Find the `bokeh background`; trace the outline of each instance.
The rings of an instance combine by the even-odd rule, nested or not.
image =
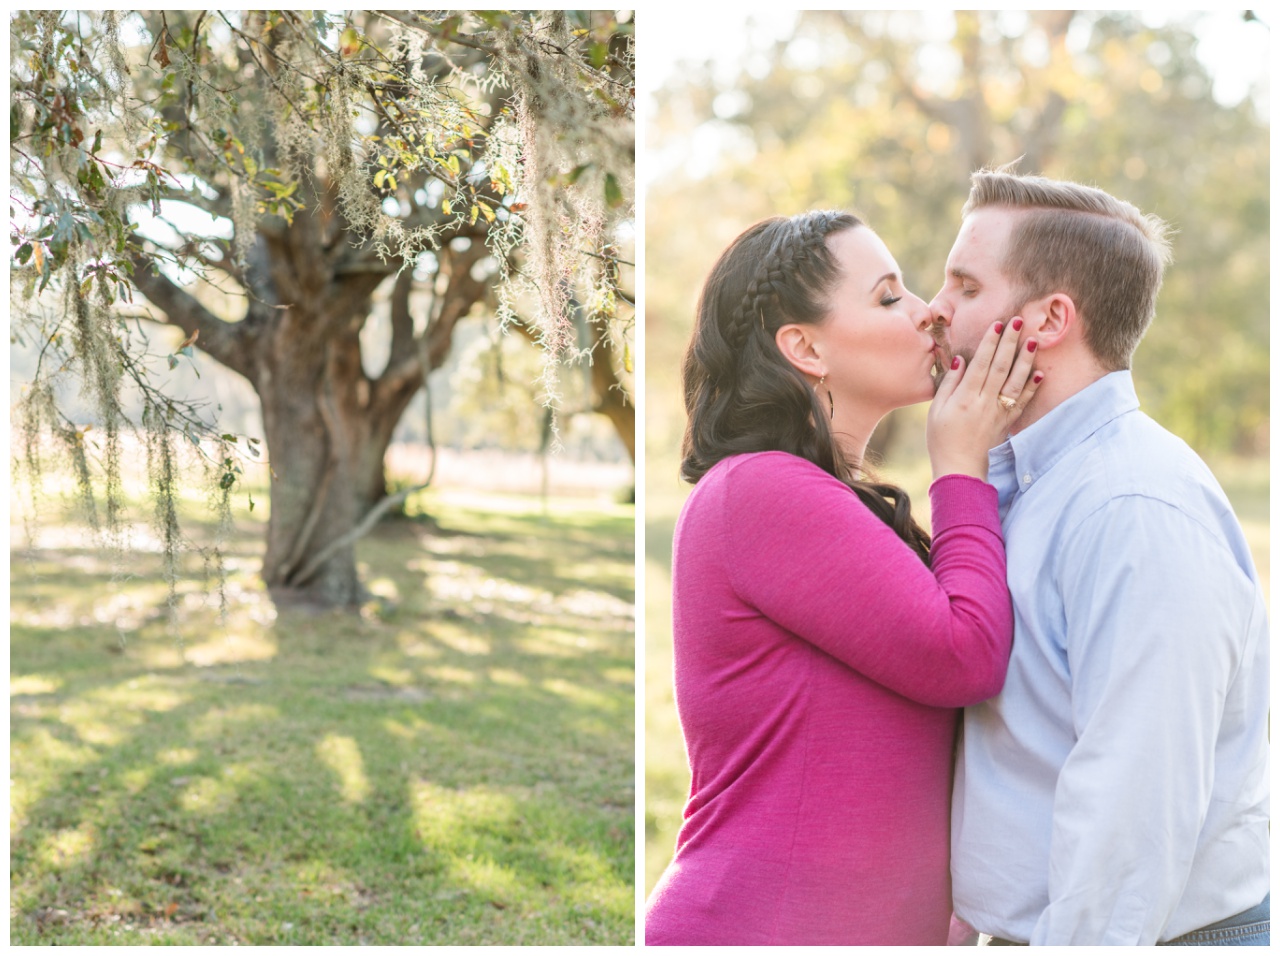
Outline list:
[[[973,169],[1023,158],[1018,169],[1098,186],[1175,225],[1174,255],[1152,328],[1135,356],[1134,375],[1143,410],[1190,443],[1213,467],[1242,519],[1261,573],[1269,578],[1269,58],[1273,16],[1248,10],[1171,16],[1108,11],[962,12],[773,11],[733,22],[689,17],[647,26],[648,58],[646,225],[646,894],[671,858],[688,784],[688,770],[671,692],[670,567],[672,529],[688,488],[677,477],[684,422],[679,369],[702,279],[718,254],[742,229],[763,217],[818,208],[850,209],[864,217],[893,250],[911,289],[928,300],[938,289]],[[924,406],[894,413],[872,437],[881,475],[906,487],[927,523]]]

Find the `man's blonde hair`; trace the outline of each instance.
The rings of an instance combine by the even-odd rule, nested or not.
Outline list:
[[[1070,296],[1083,320],[1085,342],[1102,365],[1112,371],[1131,367],[1132,355],[1154,316],[1156,297],[1171,256],[1168,225],[1158,217],[1141,213],[1136,207],[1097,188],[1002,170],[981,170],[971,175],[972,189],[961,216],[985,207],[1001,207],[1026,211],[1014,224],[1003,259],[1004,273],[1020,292],[1022,303],[1060,291]]]

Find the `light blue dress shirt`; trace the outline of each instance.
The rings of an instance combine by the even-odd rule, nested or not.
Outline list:
[[[952,868],[956,913],[983,933],[1034,944],[1149,944],[1170,939],[1253,907],[1269,892],[1268,627],[1263,595],[1243,533],[1217,481],[1188,446],[1140,412],[1129,371],[1108,374],[990,453],[990,481],[998,489],[1016,634],[1006,684],[997,698],[966,710],[953,801]]]

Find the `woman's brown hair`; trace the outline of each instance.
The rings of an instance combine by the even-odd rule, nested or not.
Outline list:
[[[827,246],[827,236],[863,225],[858,218],[842,212],[816,211],[788,218],[778,217],[759,222],[738,236],[713,266],[700,296],[693,336],[683,364],[684,399],[688,420],[683,443],[681,477],[694,484],[719,461],[734,454],[778,450],[806,459],[843,482],[928,565],[930,538],[911,517],[909,496],[900,488],[858,476],[861,463],[847,461],[833,438],[826,409],[803,375],[778,350],[774,335],[783,324],[819,324],[827,318],[830,292],[840,275],[839,266]]]

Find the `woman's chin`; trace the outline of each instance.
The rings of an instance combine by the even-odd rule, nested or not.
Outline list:
[[[912,394],[903,396],[889,411],[913,406],[931,401],[935,395],[935,387],[931,379]]]
[[[931,401],[941,383],[945,371],[935,364],[930,369],[921,385],[918,395],[912,404]]]

